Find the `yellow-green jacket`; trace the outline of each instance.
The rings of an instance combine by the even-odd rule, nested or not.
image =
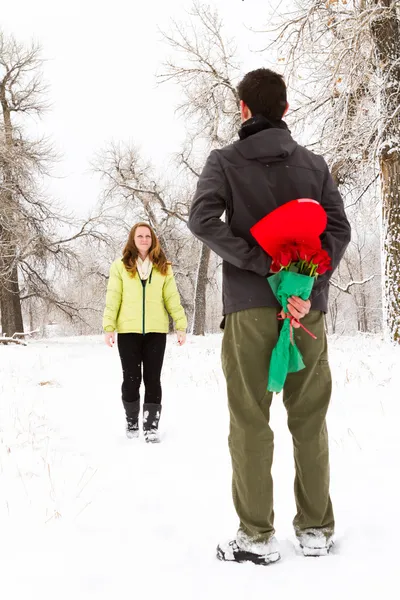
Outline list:
[[[120,258],[111,265],[106,297],[106,305],[103,318],[103,330],[108,331],[116,331],[120,333],[168,333],[169,329],[168,312],[175,323],[176,330],[185,331],[187,327],[187,320],[180,299],[172,269],[170,265],[166,276],[161,275],[155,265],[144,287],[138,273],[133,277],[126,269]]]

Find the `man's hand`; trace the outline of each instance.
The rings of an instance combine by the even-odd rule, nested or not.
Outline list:
[[[311,306],[311,300],[303,300],[299,297],[293,296],[288,299],[288,308],[289,312],[296,320],[300,320],[309,313]],[[296,326],[296,324],[293,325]]]
[[[105,342],[107,346],[112,347],[114,346],[115,340],[115,332],[106,332],[104,336]]]
[[[294,296],[288,299],[288,310],[290,315],[294,317],[298,321],[309,313],[311,306],[311,300],[303,300],[298,297]],[[292,324],[294,328],[298,328],[301,326],[294,321]],[[282,318],[286,318],[286,315],[282,309],[281,314]]]

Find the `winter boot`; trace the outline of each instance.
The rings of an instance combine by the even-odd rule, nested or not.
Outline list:
[[[314,557],[321,556],[327,556],[329,553],[333,545],[333,538],[332,534],[328,534],[322,530],[318,529],[308,529],[306,530],[296,532],[297,537],[304,556],[310,556]]]
[[[127,402],[123,401],[124,406],[126,415],[126,436],[130,439],[139,437],[139,419],[140,401],[131,402]]]
[[[251,562],[258,565],[266,566],[272,563],[279,561],[281,557],[279,551],[278,542],[274,536],[266,542],[252,542],[250,538],[240,530],[235,539],[225,544],[222,544],[217,547],[217,558],[222,561],[235,562],[241,563],[244,562]]]
[[[160,418],[161,410],[161,404],[153,403],[145,403],[143,406],[143,429],[146,442],[151,443],[159,443],[160,439],[158,431],[158,427]]]

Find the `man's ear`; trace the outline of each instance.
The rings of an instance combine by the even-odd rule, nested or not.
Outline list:
[[[286,115],[289,109],[289,105],[287,101],[286,103],[286,107],[282,116],[282,118]]]
[[[251,112],[248,106],[247,106],[243,100],[240,100],[240,109],[242,121],[245,121],[251,118],[252,116]]]

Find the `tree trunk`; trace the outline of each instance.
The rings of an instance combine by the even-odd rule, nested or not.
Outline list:
[[[16,332],[23,333],[22,311],[18,278],[18,267],[16,263],[11,267],[17,251],[16,246],[10,238],[13,234],[0,224],[0,271],[2,276],[0,280],[0,305],[2,333],[11,336]],[[2,169],[1,177],[4,190],[0,197],[0,208],[4,210],[5,219],[7,223],[7,214],[11,213],[14,207],[13,189],[13,176],[11,163],[6,162]],[[11,114],[6,95],[6,83],[4,79],[0,86],[0,102],[3,115],[5,150],[12,156],[14,146],[13,135],[13,128],[11,120]],[[0,214],[0,223],[2,219]]]
[[[369,331],[369,326],[367,308],[367,295],[365,290],[365,286],[369,284],[364,284],[360,286],[360,290],[359,297],[357,302],[360,313],[359,320],[359,331],[366,333]],[[360,277],[360,281],[364,281],[363,257],[360,248],[358,248],[359,269]]]
[[[389,157],[381,158],[382,191],[383,201],[383,239],[384,262],[385,318],[391,340],[400,343],[400,228],[400,203],[399,199],[400,181],[400,152],[395,152]]]
[[[335,299],[330,302],[329,309],[330,316],[331,322],[332,334],[336,334],[336,330],[338,311],[338,301],[336,297]]]
[[[1,283],[0,298],[1,324],[3,335],[10,337],[15,333],[21,333],[24,331],[20,298],[19,294],[18,271],[16,266],[12,272],[6,283]]]
[[[29,301],[29,324],[30,330],[32,333],[35,329],[35,326],[33,308],[33,303],[32,301],[33,300]]]
[[[18,267],[16,263],[11,262],[16,252],[15,246],[12,241],[10,243],[10,234],[0,226],[0,301],[1,327],[3,335],[12,336],[15,332],[22,333],[24,332],[18,275]],[[0,201],[7,195],[4,194]]]
[[[193,329],[192,331],[193,335],[205,335],[206,308],[206,295],[208,280],[208,270],[211,253],[211,250],[203,244],[200,257],[197,277],[195,295],[194,316]]]
[[[400,23],[396,10],[396,4],[394,0],[376,0],[376,5],[384,8],[371,23],[371,29],[375,48],[377,67],[382,79],[381,86],[381,109],[384,113],[382,121],[386,124],[381,134],[382,141],[380,147],[380,168],[382,191],[383,229],[384,275],[384,292],[385,320],[391,340],[400,343],[400,197],[400,149],[399,144],[400,132]]]

